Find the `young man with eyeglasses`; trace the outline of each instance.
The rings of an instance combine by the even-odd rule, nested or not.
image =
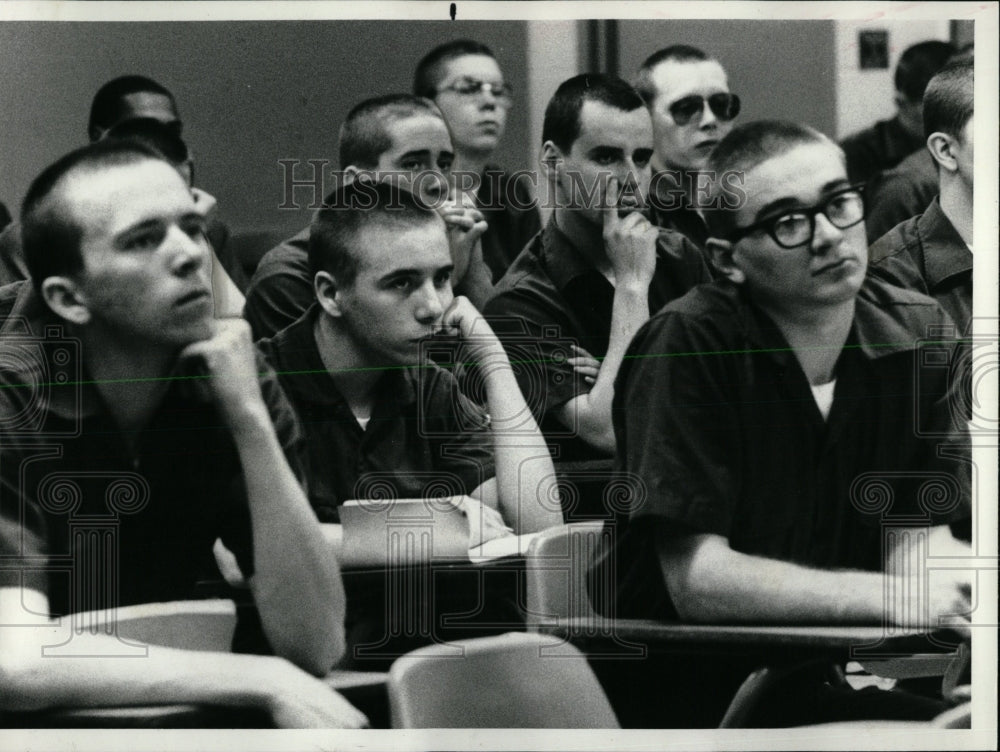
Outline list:
[[[476,263],[470,263],[470,273],[484,292],[489,292],[521,250],[540,228],[540,217],[529,180],[512,176],[491,161],[504,134],[514,95],[493,53],[487,46],[473,40],[459,39],[438,46],[426,55],[416,67],[413,94],[431,99],[438,105],[448,124],[455,150],[454,181],[460,194],[455,196],[481,211],[488,225],[478,247],[473,250]]]
[[[639,69],[635,85],[650,111],[654,134],[653,174],[650,186],[650,201],[656,223],[680,231],[702,249],[708,237],[707,227],[699,209],[707,194],[709,176],[702,174],[713,147],[729,132],[741,106],[739,97],[729,91],[727,75],[720,62],[699,49],[686,45],[673,45],[658,51],[647,58]]]
[[[945,524],[969,518],[970,487],[964,422],[951,401],[958,386],[944,368],[930,367],[918,343],[950,320],[933,299],[868,278],[863,196],[848,181],[843,154],[831,140],[810,128],[788,122],[762,121],[735,128],[717,147],[707,165],[720,173],[740,171],[747,195],[743,206],[708,214],[713,234],[707,246],[724,277],[668,305],[636,334],[617,380],[614,411],[619,466],[642,481],[642,500],[616,525],[617,615],[722,623],[823,624],[861,623],[937,627],[940,618],[967,636],[971,606],[967,572],[920,571],[920,546],[929,541],[931,555],[967,551]],[[953,340],[934,344],[939,363],[955,354]],[[825,706],[819,701],[799,722],[824,720]],[[927,500],[927,482],[947,488],[946,498]],[[892,714],[876,696],[869,712]],[[942,707],[932,703],[924,708],[931,716]]]
[[[623,80],[600,74],[581,74],[562,83],[548,104],[543,127],[543,166],[558,203],[546,228],[522,251],[498,286],[485,311],[515,361],[521,361],[519,376],[523,394],[534,396],[533,408],[549,441],[562,461],[588,461],[613,456],[615,446],[611,420],[613,383],[629,340],[652,312],[710,277],[701,253],[679,233],[654,226],[644,214],[654,142],[650,118],[637,92]],[[599,359],[590,376],[574,370],[584,356],[580,349]]]

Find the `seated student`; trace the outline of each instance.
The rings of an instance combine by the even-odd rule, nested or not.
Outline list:
[[[931,295],[944,307],[963,333],[968,332],[972,317],[974,145],[973,128],[974,96],[974,66],[971,58],[949,64],[931,80],[924,97],[924,125],[927,138],[927,150],[937,168],[940,193],[922,214],[898,224],[870,247],[871,273],[889,282]]]
[[[95,95],[91,107],[88,124],[88,135],[91,142],[105,138],[112,129],[133,120],[157,120],[174,138],[180,138],[182,124],[173,95],[159,83],[143,76],[130,75],[116,78],[102,86]],[[206,233],[211,244],[214,257],[213,268],[220,265],[237,292],[246,286],[243,271],[227,243],[229,229],[215,215],[209,215]],[[0,285],[24,279],[28,276],[21,243],[19,224],[14,221],[0,235]],[[221,271],[215,274],[221,277]]]
[[[452,167],[459,194],[482,212],[489,227],[474,250],[474,260],[470,264],[470,274],[476,274],[485,295],[467,295],[476,303],[485,302],[485,298],[513,260],[540,228],[540,217],[527,180],[511,178],[503,169],[490,162],[504,134],[508,114],[513,104],[513,91],[505,79],[496,59],[489,47],[471,40],[457,39],[436,47],[421,60],[415,72],[413,90],[415,95],[433,100],[439,107],[448,125],[455,150],[455,160]]]
[[[311,475],[308,484],[311,502],[323,522],[338,522],[338,505],[364,495],[365,482],[373,478],[392,487],[396,498],[420,498],[432,472],[457,496],[468,496],[495,510],[518,535],[561,524],[551,458],[519,391],[505,352],[493,332],[466,298],[453,296],[450,278],[453,268],[444,221],[405,189],[361,180],[336,191],[312,223],[308,250],[317,301],[300,319],[261,346],[276,370],[306,429]],[[437,332],[455,336],[464,347],[461,358],[482,365],[488,413],[463,395],[451,373],[422,359],[422,350]]]
[[[343,654],[345,602],[339,572],[285,453],[297,464],[301,430],[273,374],[257,359],[246,324],[237,319],[213,320],[206,261],[205,221],[178,171],[153,150],[129,141],[105,140],[71,153],[42,172],[28,191],[20,218],[33,295],[17,308],[0,337],[3,388],[0,392],[0,557],[0,710],[29,710],[61,706],[199,703],[266,708],[280,727],[361,726],[365,718],[320,680]],[[266,636],[277,657],[197,652],[150,646],[144,660],[88,659],[79,655],[114,656],[120,645],[114,635],[71,632],[70,619],[44,620],[77,612],[188,598],[218,537],[235,552],[248,579]],[[40,345],[52,357],[42,369],[23,351]],[[50,646],[80,640],[76,655],[53,655]]]
[[[706,185],[704,167],[713,147],[728,133],[740,111],[741,103],[738,96],[730,92],[727,73],[719,61],[711,58],[701,50],[687,45],[671,45],[649,56],[638,70],[635,85],[650,111],[654,135],[653,174],[650,185],[650,200],[654,220],[658,225],[677,230],[702,249],[708,237],[707,226],[699,211]]]
[[[514,360],[528,363],[518,371],[523,394],[540,396],[533,408],[560,461],[587,460],[613,455],[615,446],[611,417],[613,383],[629,340],[651,312],[710,277],[701,252],[679,233],[655,227],[642,213],[649,181],[653,140],[650,116],[637,92],[622,80],[599,74],[583,74],[562,83],[547,106],[543,130],[543,167],[554,185],[557,204],[549,223],[510,266],[485,311]],[[574,362],[588,353],[603,359],[593,380],[574,373]],[[586,352],[568,348],[567,341]]]
[[[350,182],[360,174],[392,181],[419,194],[428,205],[438,208],[449,226],[449,240],[456,266],[454,277],[456,289],[462,290],[461,281],[467,269],[472,248],[487,227],[479,210],[458,208],[449,198],[448,178],[454,158],[451,138],[440,111],[431,101],[401,93],[364,100],[350,111],[339,133],[339,157],[344,182]],[[299,318],[315,299],[308,261],[309,227],[265,254],[253,276],[248,290],[244,316],[250,323],[256,339],[272,336]]]
[[[881,121],[844,139],[840,144],[845,153],[849,178],[854,183],[869,183],[883,171],[893,168],[909,155],[925,147],[922,132],[922,96],[929,81],[956,50],[949,42],[929,40],[908,47],[900,56],[894,75],[896,114],[893,118]]]
[[[211,225],[215,218],[217,202],[214,196],[194,186],[194,165],[188,148],[175,129],[157,120],[150,118],[136,118],[119,123],[106,131],[103,138],[131,139],[143,143],[159,152],[178,170],[187,183],[197,206],[205,218],[207,225]],[[241,292],[219,260],[213,245],[213,252],[210,257],[213,298],[216,317],[239,317],[245,301]]]
[[[967,634],[970,608],[968,572],[918,572],[921,535],[929,536],[931,555],[970,552],[943,523],[968,521],[970,485],[964,423],[951,403],[956,387],[945,368],[923,368],[918,341],[949,318],[932,299],[867,277],[862,195],[849,184],[842,151],[824,135],[794,123],[764,121],[738,126],[719,144],[709,162],[710,169],[744,173],[745,204],[734,211],[709,213],[712,259],[725,277],[667,305],[637,333],[618,378],[614,412],[619,466],[642,481],[641,500],[616,524],[617,615],[716,623],[797,624],[881,623],[933,627],[941,620]],[[924,504],[927,478],[950,489],[946,499]],[[931,716],[943,708],[933,703],[925,709]],[[872,712],[887,712],[877,697]]]

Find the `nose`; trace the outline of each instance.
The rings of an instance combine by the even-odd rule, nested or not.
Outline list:
[[[169,230],[172,236],[170,245],[171,257],[171,270],[179,276],[186,276],[199,272],[206,263],[208,251],[208,242],[203,234],[196,237],[192,237],[179,227],[175,226]]]
[[[717,117],[706,99],[703,103],[700,126],[702,128],[708,128],[717,126],[719,122]]]
[[[420,188],[419,192],[423,197],[426,202],[432,205],[437,205],[440,199],[447,196],[449,189],[449,185],[447,177],[441,171],[431,171],[420,176]]]
[[[827,252],[837,244],[843,238],[843,231],[833,225],[827,217],[821,212],[817,212],[814,217],[814,229],[812,242],[810,245],[810,253],[813,255],[822,255]]]
[[[418,321],[424,325],[430,325],[439,320],[443,314],[445,305],[438,290],[435,286],[432,279],[427,279],[417,292],[415,315]]]

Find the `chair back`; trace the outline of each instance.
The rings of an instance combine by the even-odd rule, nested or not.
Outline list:
[[[507,633],[420,648],[398,659],[389,671],[389,699],[392,728],[620,728],[617,719],[587,660],[570,644],[557,656],[543,655],[543,648],[552,644],[553,637],[529,633]]]
[[[530,631],[548,631],[566,626],[571,619],[575,625],[587,624],[598,630],[606,628],[611,618],[596,613],[592,607],[588,591],[588,572],[591,564],[598,555],[611,545],[610,534],[601,521],[586,521],[555,527],[538,534],[531,543],[526,558],[527,600],[526,620]],[[613,594],[614,583],[599,580],[593,584],[609,597]]]
[[[237,620],[235,604],[231,600],[213,599],[140,604],[119,608],[113,611],[84,612],[72,615],[75,623],[85,628],[116,635],[125,640],[181,649],[226,652],[230,651]]]

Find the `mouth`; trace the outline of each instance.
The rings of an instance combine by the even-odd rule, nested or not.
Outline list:
[[[846,257],[826,265],[817,270],[812,273],[814,277],[841,270],[854,263],[854,258]]]
[[[707,151],[712,149],[719,143],[719,139],[712,139],[701,142],[694,148]]]
[[[182,307],[194,304],[199,304],[210,300],[211,296],[210,291],[203,289],[196,289],[178,298],[175,302],[175,307]]]
[[[485,120],[478,123],[478,127],[489,130],[499,130],[499,122],[492,120]]]

